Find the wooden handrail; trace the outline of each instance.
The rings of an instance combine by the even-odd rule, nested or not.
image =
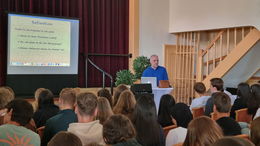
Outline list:
[[[203,50],[202,56],[204,56],[214,44],[216,41],[220,39],[220,37],[224,32],[224,30],[221,30],[218,34],[213,40],[212,42],[211,40],[211,42],[207,47],[205,50]]]
[[[217,58],[213,59],[203,63],[205,65],[207,65],[208,62],[209,65],[214,63],[215,60],[215,63],[219,62],[224,59],[225,59],[227,55]]]

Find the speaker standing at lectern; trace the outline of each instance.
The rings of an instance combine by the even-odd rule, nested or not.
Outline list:
[[[159,81],[162,80],[168,80],[168,75],[166,70],[165,67],[159,66],[159,59],[157,55],[152,55],[150,58],[150,60],[151,66],[150,66],[144,70],[143,75],[142,73],[142,77],[156,77],[157,79],[157,86],[159,85]]]

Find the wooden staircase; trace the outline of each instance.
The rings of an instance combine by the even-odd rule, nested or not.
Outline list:
[[[202,81],[205,85],[208,90],[210,86],[210,79],[216,77],[221,78],[237,63],[259,40],[260,38],[260,31],[259,31],[256,29],[252,29],[245,37],[245,38],[240,41],[236,46],[236,47],[232,49],[232,50],[228,55],[222,56],[220,57],[223,57],[223,60],[212,70],[210,74],[209,73],[203,81]],[[219,58],[215,58],[218,60],[219,60]]]
[[[252,27],[241,27],[237,28],[229,28],[218,30],[205,31],[189,32],[177,33],[177,45],[164,44],[164,66],[167,68],[170,82],[173,85],[174,89],[173,95],[178,102],[183,102],[190,105],[191,99],[195,97],[195,93],[193,87],[195,82],[203,82],[208,90],[210,86],[210,79],[216,77],[221,78],[258,42],[260,38],[260,31]]]

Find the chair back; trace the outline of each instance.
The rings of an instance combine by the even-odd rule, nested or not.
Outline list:
[[[37,132],[37,130],[35,122],[33,119],[34,118],[32,118],[29,123],[25,125],[25,127],[35,132]]]
[[[253,117],[251,116],[253,115],[249,115],[247,112],[248,109],[246,108],[242,108],[244,109],[240,109],[235,111],[236,115],[236,121],[239,122],[245,122],[250,123],[251,122]]]
[[[45,126],[41,126],[43,127],[39,127],[37,130],[37,134],[38,133],[41,139],[42,139],[44,132]]]
[[[234,136],[236,137],[243,138],[243,139],[250,140],[249,136],[246,134],[242,134]]]
[[[192,108],[192,109],[193,118],[200,117],[198,116],[203,116],[204,114],[204,107],[198,107],[196,108]]]
[[[168,133],[171,129],[177,128],[177,125],[170,125],[172,126],[163,127],[164,135],[166,137]]]

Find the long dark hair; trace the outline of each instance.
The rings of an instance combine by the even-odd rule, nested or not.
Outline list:
[[[178,127],[182,127],[187,128],[188,125],[193,118],[192,114],[189,108],[189,106],[184,103],[177,103],[177,105],[176,103],[172,109],[171,114],[172,118],[174,118],[176,120],[177,124]]]
[[[38,105],[39,109],[40,109],[45,106],[54,105],[54,97],[52,92],[48,89],[44,89],[39,95],[38,100]]]
[[[250,114],[254,116],[256,113],[256,112],[260,105],[260,86],[259,84],[255,84],[251,86],[252,96],[253,97],[249,98],[248,103],[248,114]]]
[[[249,98],[251,98],[252,95],[251,92],[250,86],[246,83],[240,83],[238,86],[237,92],[237,96],[241,99],[241,102],[244,103],[242,104],[246,106]]]
[[[168,94],[166,94],[162,96],[160,102],[158,116],[158,121],[162,127],[169,126],[173,124],[172,121],[171,117],[170,113],[171,115],[171,110],[175,104],[175,101],[172,95]]]
[[[137,101],[136,106],[134,111],[133,122],[137,132],[137,136],[136,138],[138,142],[142,145],[147,146],[159,146],[160,144],[160,126],[157,120],[156,110],[155,103],[151,95],[147,94],[143,94]]]

